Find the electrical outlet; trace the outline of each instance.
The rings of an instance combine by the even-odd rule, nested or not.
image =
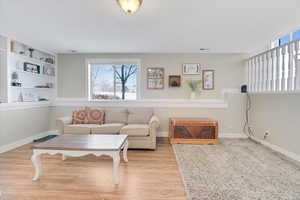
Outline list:
[[[264,135],[264,141],[270,134],[270,132],[268,131],[266,131]]]

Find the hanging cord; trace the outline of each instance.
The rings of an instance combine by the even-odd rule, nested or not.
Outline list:
[[[246,119],[243,129],[244,133],[246,133],[249,137],[254,136],[254,134],[251,127],[250,128],[249,119],[249,112],[251,109],[251,99],[249,94],[248,92],[246,93],[247,97],[246,108],[245,119]]]

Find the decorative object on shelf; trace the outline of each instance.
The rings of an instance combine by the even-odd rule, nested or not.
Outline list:
[[[201,80],[188,80],[186,81],[188,85],[192,91],[190,97],[190,99],[195,99],[196,97],[196,92],[199,87],[200,89]]]
[[[202,75],[202,89],[205,90],[214,90],[214,70],[203,70]]]
[[[22,96],[23,102],[37,102],[39,99],[38,95],[30,92],[26,92],[25,94],[23,91]]]
[[[24,71],[29,72],[40,74],[40,67],[39,65],[26,62],[24,64]]]
[[[45,64],[43,67],[43,74],[51,76],[55,76],[55,68],[49,65]]]
[[[169,78],[169,87],[180,87],[181,85],[181,76],[179,75],[170,75]]]
[[[51,64],[55,64],[55,57],[52,55],[48,53],[38,50],[35,49],[29,46],[24,44],[17,41],[11,41],[10,46],[11,46],[10,51],[20,55],[27,56],[33,59]]]
[[[164,87],[164,68],[148,68],[147,71],[147,85],[148,89],[163,89]]]
[[[29,52],[29,57],[33,58],[33,54],[34,50],[33,48],[29,48],[28,50],[30,53]]]
[[[141,7],[143,0],[117,0],[118,3],[121,8],[126,12],[130,14],[133,14],[134,13]]]
[[[197,75],[201,74],[201,69],[200,64],[196,64],[188,63],[187,64],[183,64],[182,69],[183,76],[184,75]]]
[[[45,59],[45,62],[52,64],[54,64],[54,59],[50,57],[49,57]]]
[[[12,79],[11,85],[15,87],[21,87],[22,85],[19,81],[19,76],[17,72],[13,72],[11,76],[11,81]]]

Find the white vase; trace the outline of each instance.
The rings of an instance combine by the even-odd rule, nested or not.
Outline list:
[[[196,99],[196,92],[192,91],[190,97],[190,99],[193,99],[191,100]]]

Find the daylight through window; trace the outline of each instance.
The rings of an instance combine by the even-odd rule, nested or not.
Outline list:
[[[90,99],[95,100],[111,99],[120,100],[137,100],[137,78],[138,64],[97,64],[94,63],[89,65],[90,69]]]

